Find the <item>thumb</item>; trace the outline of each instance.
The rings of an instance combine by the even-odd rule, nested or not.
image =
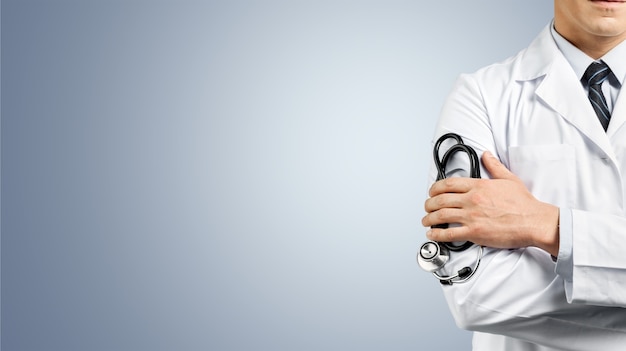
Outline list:
[[[518,181],[520,180],[511,172],[489,151],[485,151],[481,158],[482,163],[485,168],[489,173],[493,179],[506,179]]]

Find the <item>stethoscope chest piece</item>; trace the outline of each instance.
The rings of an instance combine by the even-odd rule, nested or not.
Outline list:
[[[434,241],[426,241],[421,247],[418,253],[417,260],[420,267],[424,270],[431,273],[437,271],[443,267],[448,261],[450,257],[448,249]]]

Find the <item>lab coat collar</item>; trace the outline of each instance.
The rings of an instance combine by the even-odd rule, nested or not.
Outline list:
[[[525,51],[523,52],[521,60],[520,69],[516,71],[514,76],[517,81],[523,81],[534,80],[546,75],[549,71],[554,62],[554,58],[560,53],[550,33],[550,28],[548,25],[535,39]]]
[[[559,50],[550,32],[551,27],[547,26],[523,54],[519,68],[515,75],[517,81],[528,81],[542,78],[535,91],[536,95],[563,118],[573,125],[604,151],[606,155],[614,161],[616,160],[609,138],[623,121],[612,120],[608,132],[604,131],[601,125],[597,120],[595,113],[574,71],[567,60]],[[624,115],[626,107],[619,97],[614,110],[613,116],[617,117],[620,113]]]

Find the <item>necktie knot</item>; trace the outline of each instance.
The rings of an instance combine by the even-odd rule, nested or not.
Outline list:
[[[603,83],[611,72],[611,71],[607,64],[602,61],[594,62],[588,67],[583,76],[583,80],[590,86],[601,84]]]

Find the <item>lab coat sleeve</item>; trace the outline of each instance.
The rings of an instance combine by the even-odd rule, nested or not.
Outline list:
[[[620,293],[626,291],[626,262],[623,258],[623,254],[626,250],[623,240],[614,240],[623,236],[623,228],[626,228],[626,219],[622,216],[594,214],[585,211],[560,208],[560,246],[558,260],[556,266],[556,272],[564,281],[566,296],[569,303],[605,306],[626,307],[626,294]],[[574,260],[574,248],[577,248],[576,260]],[[573,244],[575,235],[577,245]]]
[[[572,217],[573,263],[571,280],[565,278],[565,284],[568,302],[582,304],[626,307],[626,259],[624,259],[626,252],[626,244],[623,239],[626,226],[626,218],[618,215],[601,214],[578,210],[571,210]],[[624,315],[626,320],[626,310],[622,309]]]
[[[554,348],[586,351],[605,344],[605,340],[612,340],[611,345],[626,345],[626,310],[619,308],[567,303],[564,279],[555,273],[555,264],[549,254],[537,248],[530,247],[513,250],[485,248],[485,253],[476,274],[468,282],[442,287],[450,309],[458,326],[470,330],[503,335]],[[489,118],[478,84],[468,75],[462,75],[444,105],[436,131],[436,137],[448,132],[460,133],[466,143],[474,148],[480,156],[486,149],[503,158],[499,153],[502,147],[495,142]],[[453,255],[446,266],[459,268],[474,260],[475,249]],[[447,170],[449,176],[469,166],[464,158],[455,156]],[[584,226],[593,222],[588,216],[580,216],[575,213],[573,227],[582,231]],[[433,162],[430,173],[430,183],[436,180],[436,170]],[[580,273],[574,268],[574,287]],[[485,178],[489,174],[483,169],[481,175]],[[575,248],[574,257],[580,253]]]

